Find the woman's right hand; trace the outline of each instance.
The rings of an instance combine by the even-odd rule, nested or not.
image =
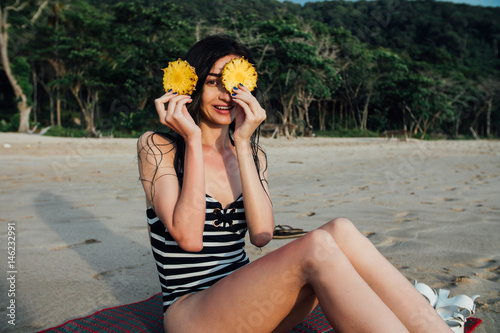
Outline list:
[[[185,141],[193,135],[200,134],[201,130],[199,126],[197,126],[187,109],[186,104],[192,101],[191,96],[187,95],[179,95],[170,91],[155,100],[155,104],[159,119],[162,124],[167,126],[183,137]]]

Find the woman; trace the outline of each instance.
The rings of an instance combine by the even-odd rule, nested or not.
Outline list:
[[[193,97],[169,92],[154,101],[161,123],[174,130],[169,134],[147,132],[138,140],[139,168],[148,208],[147,212],[153,250],[163,291],[165,332],[287,332],[303,320],[319,302],[328,320],[337,332],[450,332],[449,328],[428,303],[416,290],[346,218],[338,218],[250,264],[244,252],[244,237],[247,230],[252,244],[259,247],[266,245],[272,238],[274,222],[267,180],[267,162],[264,152],[257,146],[255,132],[267,116],[254,94],[241,84],[230,93],[221,84],[221,73],[225,64],[234,58],[243,57],[254,63],[247,49],[226,36],[211,36],[195,44],[184,59],[194,67],[199,78]]]

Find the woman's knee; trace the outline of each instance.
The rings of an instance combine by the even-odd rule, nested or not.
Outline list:
[[[304,257],[303,264],[305,270],[309,271],[321,268],[323,264],[332,259],[337,255],[342,255],[342,253],[332,236],[327,230],[317,229],[310,232],[302,238],[305,246],[303,253]]]
[[[359,232],[352,222],[348,219],[343,217],[340,217],[333,219],[325,224],[320,228],[327,231],[331,234],[334,239],[342,239],[354,233],[359,233]]]

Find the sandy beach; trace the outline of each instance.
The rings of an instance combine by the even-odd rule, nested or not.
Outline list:
[[[347,216],[409,280],[423,282],[435,288],[451,289],[451,294],[480,294],[476,315],[484,320],[475,333],[497,332],[500,325],[500,141],[425,141],[376,138],[362,139],[301,138],[297,139],[260,139],[268,154],[271,195],[273,199],[276,222],[310,230],[337,216]],[[31,332],[57,326],[70,319],[85,316],[104,308],[143,300],[159,292],[160,288],[147,234],[144,195],[138,178],[135,139],[79,139],[46,137],[26,134],[0,133],[0,229],[3,277],[1,284],[0,332]],[[247,246],[248,255],[254,260],[291,240],[274,240],[263,249]],[[13,266],[9,267],[7,245],[9,225],[15,236],[16,251]],[[8,324],[7,306],[15,299],[15,326]],[[15,276],[15,296],[8,296],[12,283],[11,275]]]

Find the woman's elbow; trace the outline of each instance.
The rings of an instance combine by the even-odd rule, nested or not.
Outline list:
[[[200,252],[203,248],[203,241],[201,240],[187,239],[183,239],[185,240],[181,240],[177,241],[179,247],[185,251],[190,252]]]
[[[250,240],[250,241],[254,246],[258,247],[262,247],[268,244],[271,240],[273,235],[269,232],[263,232],[253,235],[251,235]]]
[[[174,220],[179,221],[177,224],[173,223],[169,229],[170,233],[173,238],[177,243],[182,250],[189,252],[200,252],[203,248],[203,239],[204,221],[204,211],[203,215],[198,218],[190,216],[190,220],[186,219],[182,216],[174,216]]]
[[[179,230],[172,230],[171,234],[173,238],[182,250],[189,252],[200,252],[203,248],[203,229],[199,231],[195,230],[183,230],[180,233]]]

